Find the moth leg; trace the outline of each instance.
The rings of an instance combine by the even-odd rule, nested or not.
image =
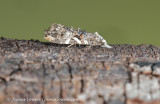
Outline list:
[[[87,40],[83,40],[84,44],[88,44],[88,41]]]
[[[80,40],[78,38],[74,37],[73,38],[78,44],[82,44]]]
[[[82,44],[80,40],[78,38],[74,37],[71,39],[74,39],[78,44]],[[70,39],[67,39],[65,42],[65,44],[68,43],[69,45]],[[71,44],[68,46],[66,47],[70,47],[75,44]]]
[[[67,46],[68,48],[74,45],[75,44],[69,44],[71,45]]]
[[[70,38],[66,40],[65,43],[65,44],[69,44],[69,43],[71,39]]]

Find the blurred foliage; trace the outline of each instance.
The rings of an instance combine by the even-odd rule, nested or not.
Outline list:
[[[126,43],[131,44],[149,44],[160,45],[159,41],[160,35],[160,12],[159,14],[160,6],[159,7],[160,1],[156,0],[78,0],[20,0],[0,0],[0,35],[7,38],[26,39],[36,39],[44,41],[43,37],[44,29],[46,29],[53,23],[59,23],[68,26],[72,26],[76,28],[81,27],[79,28],[85,29],[89,32],[94,32],[96,31],[106,39],[109,44],[122,44]]]

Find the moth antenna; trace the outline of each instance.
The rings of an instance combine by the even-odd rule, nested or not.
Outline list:
[[[78,34],[82,34],[83,32],[79,27],[78,30]]]
[[[84,30],[83,33],[83,35],[86,35],[86,30]]]

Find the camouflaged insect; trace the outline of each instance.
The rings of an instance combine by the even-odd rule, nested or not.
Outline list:
[[[88,33],[84,31],[83,32],[80,28],[76,29],[75,29],[72,27],[69,28],[64,26],[65,25],[57,24],[52,24],[50,28],[49,26],[49,29],[45,31],[45,33],[44,38],[49,41],[54,43],[63,44],[72,44],[70,45],[78,44],[91,45],[95,46],[96,45],[101,45],[99,46],[104,47],[110,48],[112,47],[108,45],[105,39],[98,34],[98,32],[92,33]]]

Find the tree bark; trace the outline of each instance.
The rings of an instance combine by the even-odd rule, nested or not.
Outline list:
[[[130,45],[126,44],[122,45],[110,45],[114,48],[109,49],[96,46],[74,45],[70,47],[67,47],[68,45],[53,44],[53,43],[35,41],[33,40],[21,40],[7,39],[1,38],[0,41],[0,104],[8,104],[12,103],[21,104],[159,104],[160,102],[160,47],[156,47],[151,45]]]

